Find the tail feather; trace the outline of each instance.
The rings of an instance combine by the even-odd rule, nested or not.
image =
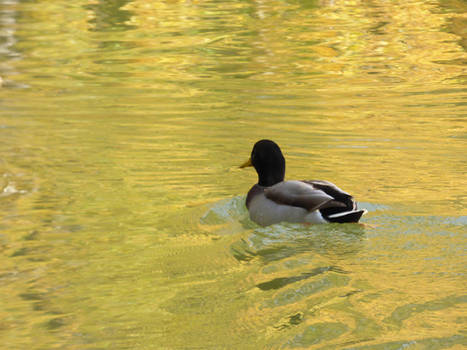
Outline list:
[[[325,219],[331,222],[340,223],[348,223],[357,222],[360,220],[361,216],[368,212],[364,209],[360,209],[362,210],[354,210],[341,212],[330,215],[324,216]]]

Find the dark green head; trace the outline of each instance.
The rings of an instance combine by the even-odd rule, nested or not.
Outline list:
[[[241,168],[249,166],[253,166],[258,174],[258,184],[261,186],[271,186],[284,180],[285,172],[285,160],[279,146],[274,142],[270,140],[259,140],[254,146],[252,150],[250,159],[241,166]]]

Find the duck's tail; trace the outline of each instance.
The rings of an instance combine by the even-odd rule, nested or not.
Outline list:
[[[355,223],[359,221],[362,216],[363,215],[367,213],[367,209],[361,209],[359,210],[355,210],[345,211],[325,216],[324,217],[327,221],[337,223]]]

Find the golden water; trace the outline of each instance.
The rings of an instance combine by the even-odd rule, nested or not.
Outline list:
[[[341,0],[235,1],[60,0],[38,1],[0,0],[0,295],[0,348],[10,349],[463,349],[466,345],[466,268],[467,180],[465,83],[466,79],[467,9],[465,1],[345,1]],[[256,179],[255,171],[236,168],[248,157],[253,143],[263,137],[279,142],[287,158],[287,178],[331,180],[352,194],[369,213],[363,218],[364,225],[326,225],[305,227],[283,224],[261,229],[249,221],[244,204],[245,194]]]

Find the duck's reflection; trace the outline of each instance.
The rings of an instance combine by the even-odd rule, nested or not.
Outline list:
[[[239,240],[231,245],[231,251],[234,257],[241,262],[245,262],[255,259],[260,260],[262,264],[265,264],[304,254],[317,254],[329,256],[342,257],[355,254],[362,248],[365,229],[364,225],[354,224],[346,224],[316,225],[306,226],[298,224],[280,224],[262,228],[254,229],[248,238]]]

